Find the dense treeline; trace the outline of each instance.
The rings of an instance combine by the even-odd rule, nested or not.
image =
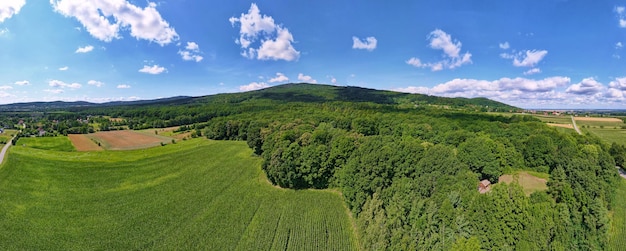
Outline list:
[[[608,211],[614,198],[614,188],[618,179],[613,152],[620,150],[589,136],[562,133],[527,116],[506,117],[435,109],[402,109],[375,104],[331,103],[315,104],[291,103],[276,106],[275,110],[234,115],[211,120],[203,132],[207,137],[215,139],[247,140],[250,147],[264,158],[263,168],[272,183],[291,189],[339,187],[349,207],[355,216],[363,247],[368,250],[441,250],[460,249],[473,250],[477,247],[490,250],[597,250],[605,248],[609,223]],[[528,198],[518,184],[496,184],[487,195],[477,193],[477,182],[484,178],[496,183],[500,175],[515,169],[523,169],[552,174],[547,191],[535,192]]]
[[[531,116],[516,115],[508,117],[479,113],[485,106],[468,106],[467,100],[440,99],[437,105],[430,105],[426,97],[400,95],[363,89],[321,89],[305,85],[296,90],[287,87],[246,94],[217,95],[195,103],[161,106],[98,107],[75,110],[65,120],[76,120],[73,116],[94,116],[93,121],[103,128],[122,126],[137,129],[183,125],[178,130],[193,130],[194,135],[219,140],[243,140],[264,160],[262,168],[271,182],[282,187],[297,189],[316,188],[336,188],[340,190],[355,219],[362,246],[365,250],[596,250],[606,249],[609,214],[614,198],[615,186],[619,179],[615,165],[625,165],[626,147],[618,145],[609,146],[590,136],[563,133],[542,123]],[[477,192],[477,183],[484,178],[496,183],[501,175],[520,169],[549,173],[548,190],[526,195],[518,184],[494,184],[487,194]],[[463,107],[446,107],[445,102],[464,104]],[[104,116],[118,118],[117,122],[107,121]],[[343,98],[331,98],[339,92]]]

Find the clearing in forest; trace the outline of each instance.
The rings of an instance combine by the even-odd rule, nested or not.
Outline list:
[[[102,147],[108,150],[129,150],[147,148],[160,145],[162,143],[166,144],[171,142],[171,138],[155,135],[151,135],[147,133],[143,133],[127,130],[120,131],[112,131],[100,132],[86,135],[90,138],[101,144]]]
[[[90,138],[83,134],[69,134],[68,136],[77,151],[100,151],[104,150],[103,148],[99,146]]]
[[[522,186],[524,191],[527,196],[534,192],[547,190],[547,179],[537,177],[532,175],[527,172],[521,172],[514,174],[506,174],[499,177],[499,182],[503,182],[509,184],[515,180]]]
[[[262,158],[255,157],[245,142],[227,141],[213,141],[197,138],[161,147],[126,151],[69,152],[36,149],[19,145],[13,147],[0,172],[0,250],[358,250],[355,234],[341,196],[330,191],[276,189],[268,183],[261,169]]]

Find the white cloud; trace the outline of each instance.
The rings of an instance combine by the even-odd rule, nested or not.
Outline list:
[[[547,55],[548,51],[544,50],[528,50],[523,54],[519,55],[515,57],[513,61],[513,65],[519,67],[532,67],[536,65],[538,63]]]
[[[8,28],[4,28],[0,29],[0,37],[4,36],[4,35],[9,33],[10,32]]]
[[[49,0],[55,11],[67,17],[74,17],[80,22],[93,37],[106,42],[121,38],[120,30],[130,30],[130,35],[138,39],[142,39],[157,43],[162,46],[178,40],[178,35],[173,27],[172,29],[168,22],[164,20],[156,9],[157,4],[149,2],[145,8],[138,7],[125,0],[96,0],[92,1],[76,0]]]
[[[499,47],[500,49],[504,49],[505,50],[510,48],[510,46],[508,42],[503,42],[505,43],[499,43]]]
[[[89,85],[92,85],[98,87],[100,87],[104,85],[104,83],[99,81],[94,80],[90,80],[86,83]]]
[[[616,49],[619,49],[623,47],[623,44],[621,42],[617,42],[615,45]]]
[[[270,79],[269,82],[271,83],[280,82],[284,82],[289,81],[289,78],[287,77],[282,73],[278,72],[277,74],[276,72],[276,77]]]
[[[243,56],[251,59],[255,58],[261,60],[278,60],[293,61],[299,59],[300,52],[295,49],[292,44],[294,41],[293,36],[288,30],[281,25],[275,24],[274,20],[271,16],[261,15],[259,7],[253,2],[247,14],[242,13],[239,18],[231,17],[229,20],[233,28],[237,22],[240,26],[240,37],[234,41],[241,46]],[[251,47],[256,41],[260,41],[261,45],[257,48]]]
[[[26,80],[22,80],[24,81],[17,81],[13,84],[16,85],[23,86],[30,85],[30,82]]]
[[[6,86],[0,86],[0,90],[6,90],[13,89],[13,87],[5,85]]]
[[[25,5],[26,1],[24,0],[4,0],[0,1],[0,23],[4,22],[5,20],[10,18],[14,15],[18,14],[23,6]]]
[[[60,71],[66,71],[70,68],[67,66],[65,66],[58,69]]]
[[[193,42],[187,42],[187,44],[184,50],[179,50],[177,54],[181,55],[182,59],[186,61],[192,61],[199,62],[203,60],[203,57],[199,55],[200,51],[199,46],[197,43]]]
[[[622,91],[626,91],[626,77],[621,77],[617,78],[613,81],[610,82],[609,85],[610,88],[617,89]]]
[[[326,77],[330,78],[330,82],[334,85],[337,84],[337,79],[333,76],[328,76]]]
[[[579,95],[592,95],[601,92],[604,88],[604,86],[593,78],[584,78],[580,83],[574,84],[567,88],[566,91],[567,93],[571,93]]]
[[[299,73],[298,76],[298,80],[303,82],[310,83],[317,83],[317,81],[310,76],[302,74],[303,73]]]
[[[77,53],[86,53],[91,52],[94,48],[94,47],[90,45],[86,45],[88,46],[80,47],[74,52]]]
[[[444,52],[443,59],[440,61],[432,63],[422,63],[419,58],[413,57],[406,61],[405,62],[410,65],[421,68],[429,67],[433,71],[439,71],[445,68],[452,69],[462,66],[462,65],[472,63],[471,57],[472,55],[468,52],[460,54],[462,43],[457,40],[453,41],[450,35],[441,30],[437,29],[429,34],[428,38],[430,41],[430,46],[432,49],[441,50]]]
[[[625,10],[626,8],[623,6],[617,6],[614,8],[614,12],[616,12],[618,17],[619,22],[619,26],[622,28],[626,28],[626,15]]]
[[[539,63],[547,54],[549,52],[545,50],[528,50],[520,52],[514,54],[506,53],[501,53],[499,57],[506,59],[513,59],[513,65],[517,67],[532,67]]]
[[[154,74],[152,75],[160,74],[166,71],[167,69],[158,65],[149,66],[145,64],[143,68],[139,70],[139,72],[143,73]]]
[[[47,92],[54,94],[57,94],[64,93],[64,90],[60,89],[47,89],[42,91]]]
[[[132,87],[130,86],[131,85],[121,84],[116,86],[118,87],[116,88],[121,89],[128,89]]]
[[[47,83],[49,83],[49,86],[56,88],[63,88],[78,89],[82,87],[82,85],[78,83],[73,83],[69,84],[59,80],[51,80]]]
[[[352,37],[353,41],[353,45],[352,48],[355,49],[364,49],[369,51],[373,51],[377,46],[377,39],[374,37],[368,37],[363,40],[362,40],[355,36]]]
[[[240,91],[250,91],[257,90],[269,87],[269,85],[263,82],[253,82],[249,84],[241,86],[239,88]]]
[[[533,68],[529,70],[524,72],[523,74],[526,75],[531,75],[539,73],[541,73],[541,69],[537,68]]]

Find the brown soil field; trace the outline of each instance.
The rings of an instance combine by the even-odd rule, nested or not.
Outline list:
[[[545,179],[536,177],[525,172],[520,172],[519,174],[513,175],[508,174],[500,176],[498,182],[503,182],[509,184],[514,181],[516,177],[518,182],[522,187],[526,195],[530,195],[532,193],[536,191],[542,191],[547,190],[547,180]]]
[[[100,151],[105,150],[99,146],[94,142],[87,136],[83,134],[69,134],[68,136],[77,151]]]
[[[592,121],[609,122],[624,122],[620,119],[616,118],[610,118],[592,117],[573,117],[578,121]]]
[[[89,135],[89,136],[102,144],[106,149],[111,150],[126,150],[146,148],[160,145],[160,143],[171,143],[171,138],[153,135],[127,130],[122,131],[115,131],[99,132]]]
[[[549,126],[560,127],[566,128],[573,129],[573,125],[571,124],[563,124],[549,123],[545,123]]]

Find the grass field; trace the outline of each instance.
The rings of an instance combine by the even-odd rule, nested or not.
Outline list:
[[[8,143],[12,139],[13,135],[17,134],[17,130],[4,130],[4,132],[2,133],[0,133],[0,146],[3,145],[3,142],[7,142]]]
[[[275,188],[269,184],[260,167],[261,159],[253,156],[245,142],[223,141],[210,141],[203,139],[194,139],[175,144],[147,149],[127,151],[67,152],[44,150],[20,146],[13,147],[0,173],[0,250],[257,250],[356,250],[357,245],[353,229],[340,195],[329,191],[290,190]]]
[[[547,190],[547,185],[548,175],[540,173],[534,173],[526,171],[519,171],[514,174],[506,174],[499,177],[499,182],[503,182],[508,184],[516,180],[522,186],[524,191],[527,196],[537,191],[542,191]]]
[[[58,136],[56,137],[25,137],[21,138],[17,141],[17,145],[22,146],[39,149],[47,150],[64,151],[70,152],[76,150],[67,136]]]
[[[608,250],[624,250],[626,247],[626,183],[626,179],[621,179],[617,190],[616,199],[615,205],[612,211],[612,218],[611,227],[609,230],[609,241]]]

